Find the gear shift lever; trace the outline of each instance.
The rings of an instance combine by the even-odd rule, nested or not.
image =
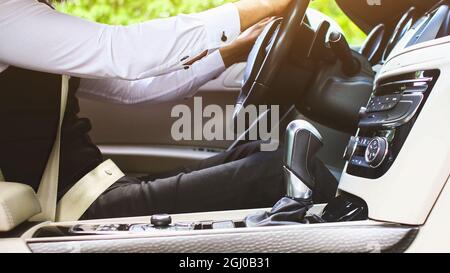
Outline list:
[[[284,161],[284,165],[285,177],[287,185],[287,197],[291,198],[295,200],[302,199],[311,199],[315,186],[315,179],[311,174],[310,166],[312,166],[312,162],[318,151],[323,147],[322,136],[313,125],[306,121],[301,120],[297,120],[290,123],[287,129],[286,138],[286,143]]]
[[[287,192],[287,196],[278,201],[270,212],[265,212],[249,215],[245,220],[246,227],[273,226],[303,224],[307,223],[305,218],[308,211],[313,205],[313,197],[316,199],[319,192],[321,198],[330,196],[332,198],[336,192],[337,186],[337,182],[333,176],[323,163],[319,164],[316,155],[323,146],[322,137],[319,132],[311,123],[301,120],[297,120],[290,123],[287,129],[286,138],[284,160],[284,169],[286,177]],[[313,168],[315,168],[315,172],[318,177],[313,176]]]
[[[290,123],[287,129],[284,160],[284,167],[287,190],[287,196],[283,198],[274,206],[270,212],[264,212],[248,216],[245,221],[247,227],[264,226],[290,225],[295,224],[302,224],[306,223],[305,218],[307,212],[313,204],[313,192],[316,187],[315,177],[313,177],[311,168],[314,164],[314,160],[317,153],[323,145],[322,141],[322,137],[316,128],[311,124],[302,120],[298,120]]]

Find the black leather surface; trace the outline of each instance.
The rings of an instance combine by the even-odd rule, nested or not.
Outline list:
[[[274,206],[270,212],[263,212],[251,215],[249,215],[245,220],[247,228],[248,227],[276,226],[285,225],[306,224],[305,218],[307,211],[311,208],[313,204],[312,200],[295,200],[288,198],[283,198]]]
[[[302,130],[296,134],[294,141],[293,153],[292,158],[292,165],[288,167],[295,174],[311,189],[315,189],[315,178],[311,169],[312,164],[313,160],[317,153],[323,146],[322,142],[310,132],[306,130]]]

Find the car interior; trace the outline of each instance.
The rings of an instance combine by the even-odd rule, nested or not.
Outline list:
[[[194,252],[199,253],[224,252],[293,253],[350,252],[354,253],[450,251],[450,237],[446,234],[450,224],[447,214],[450,209],[450,126],[450,81],[446,80],[450,75],[450,2],[445,0],[410,0],[382,1],[382,5],[371,5],[365,0],[337,0],[339,7],[368,35],[363,45],[349,45],[344,34],[330,31],[330,23],[325,21],[314,29],[309,23],[306,12],[311,0],[298,0],[288,15],[269,24],[255,44],[247,62],[234,65],[219,77],[202,87],[197,95],[203,99],[203,103],[222,106],[235,105],[238,110],[250,105],[280,105],[280,122],[271,126],[279,132],[284,145],[287,194],[296,197],[311,195],[315,183],[308,170],[309,156],[317,154],[340,183],[335,197],[329,204],[314,204],[300,223],[262,227],[250,226],[245,219],[249,216],[272,208],[256,208],[234,211],[207,211],[200,213],[169,215],[145,215],[138,217],[67,222],[33,222],[29,220],[41,210],[34,190],[21,184],[0,182],[0,252],[65,253],[127,252],[148,253]],[[192,99],[157,104],[115,105],[80,98],[81,114],[91,120],[93,129],[91,136],[106,158],[112,159],[126,175],[136,176],[167,171],[210,157],[243,144],[247,132],[236,141],[174,141],[170,133],[175,119],[171,117],[171,108],[181,103],[194,107]],[[222,123],[226,126],[234,120],[226,120]],[[259,126],[257,122],[247,126]]]

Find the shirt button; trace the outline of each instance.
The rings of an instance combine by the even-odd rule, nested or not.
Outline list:
[[[223,42],[227,42],[228,40],[228,38],[225,32],[225,30],[222,35],[221,39]]]
[[[186,56],[182,58],[181,61],[182,62],[190,58],[188,57],[190,56]]]
[[[189,66],[184,66],[184,69],[187,70],[191,67]]]

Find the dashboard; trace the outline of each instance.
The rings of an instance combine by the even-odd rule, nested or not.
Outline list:
[[[441,74],[438,69],[424,69],[387,78],[377,82],[375,89],[367,106],[361,109],[358,135],[351,138],[344,156],[349,163],[346,173],[359,177],[370,179],[377,179],[385,175],[393,165],[401,151],[417,119]],[[383,65],[406,49],[415,45],[450,35],[449,29],[450,21],[450,8],[446,5],[441,5],[419,17],[416,8],[412,7],[402,15],[387,43],[379,63]],[[384,35],[381,31],[379,35]]]
[[[450,35],[450,8],[446,5],[442,5],[427,12],[422,16],[418,15],[417,9],[413,7],[406,11],[398,22],[394,30],[383,53],[381,62],[385,63],[391,56],[395,56],[399,52],[414,45],[444,37]]]
[[[441,195],[449,177],[450,149],[448,143],[450,136],[449,115],[450,91],[450,62],[449,9],[447,5],[440,5],[420,14],[414,9],[409,9],[401,16],[394,33],[390,33],[381,47],[375,64],[377,71],[374,89],[366,106],[361,109],[357,133],[349,142],[345,156],[347,163],[339,184],[339,193],[344,196],[358,197],[367,204],[370,219],[416,226],[424,225],[429,220],[438,199]],[[386,47],[387,42],[392,43],[390,47]],[[382,61],[383,50],[385,57]]]

